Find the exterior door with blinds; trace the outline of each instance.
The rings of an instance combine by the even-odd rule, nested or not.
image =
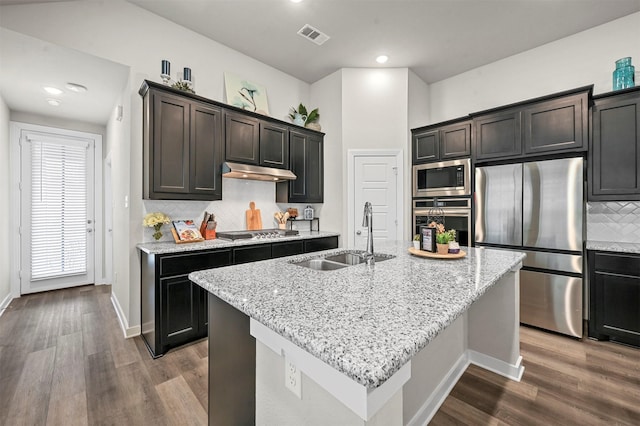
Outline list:
[[[21,163],[21,181],[20,185],[21,209],[20,231],[21,239],[21,259],[20,272],[21,294],[25,294],[94,283],[94,165],[94,140],[59,134],[33,132],[24,134],[20,141]]]

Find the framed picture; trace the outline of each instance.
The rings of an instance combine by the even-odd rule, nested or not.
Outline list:
[[[419,227],[420,237],[420,242],[421,250],[432,252],[436,251],[436,227],[421,226]]]
[[[267,96],[265,88],[256,83],[248,81],[236,75],[224,72],[225,81],[226,103],[239,108],[265,115],[269,115]]]

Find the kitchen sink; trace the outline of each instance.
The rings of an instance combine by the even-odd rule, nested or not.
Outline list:
[[[334,255],[326,256],[324,259],[348,265],[355,265],[366,262],[362,255],[365,252],[361,250],[351,250],[346,252]],[[390,259],[396,256],[377,253],[378,254],[374,254],[374,258],[375,262],[378,262]]]
[[[327,271],[341,269],[350,266],[360,264],[366,262],[362,255],[365,252],[361,250],[351,250],[342,253],[326,256],[323,258],[316,258],[291,263],[296,265],[309,268],[314,270]],[[394,258],[396,256],[378,253],[373,255],[375,262],[378,262]]]
[[[327,260],[323,259],[312,259],[298,262],[291,262],[294,264],[300,266],[306,267],[314,270],[325,271],[331,270],[335,270],[347,267],[348,265]]]

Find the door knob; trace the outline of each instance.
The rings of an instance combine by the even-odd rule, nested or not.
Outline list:
[[[356,231],[357,236],[358,235],[361,235],[362,234],[361,230],[360,230]]]

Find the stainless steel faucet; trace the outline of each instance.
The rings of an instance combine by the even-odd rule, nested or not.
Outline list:
[[[367,265],[375,265],[374,255],[373,240],[373,235],[372,231],[373,227],[373,217],[372,206],[370,202],[366,202],[364,206],[363,219],[362,226],[368,228],[367,240],[366,251],[362,255],[364,260],[366,261]]]

